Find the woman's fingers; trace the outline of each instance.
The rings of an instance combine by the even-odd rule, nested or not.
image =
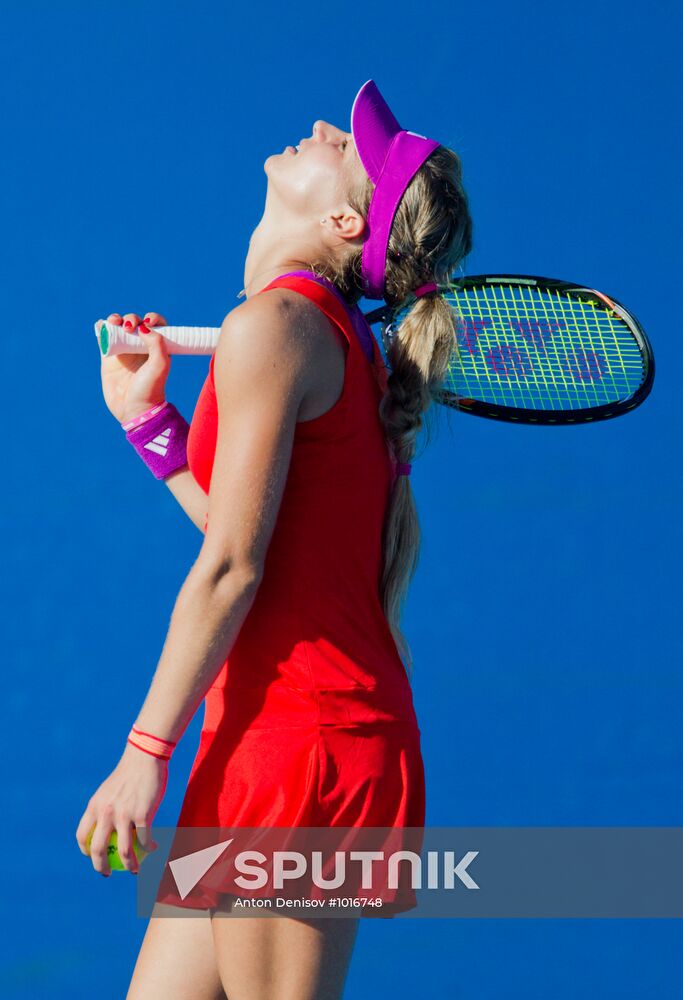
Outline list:
[[[108,847],[111,834],[114,828],[113,807],[109,804],[98,814],[96,828],[90,843],[90,854],[94,869],[107,877],[111,873],[108,857]]]
[[[156,312],[147,312],[142,320],[138,313],[127,313],[123,317],[117,313],[112,313],[107,317],[107,321],[117,325],[122,325],[127,332],[134,332],[142,321],[148,328],[168,325],[166,319],[160,314]]]
[[[167,321],[162,315],[155,312],[149,312],[145,314],[144,321],[148,327],[155,327],[167,325]]]
[[[117,834],[117,847],[119,856],[125,868],[129,871],[137,873],[138,869],[138,861],[133,849],[132,824],[130,820],[123,817],[119,817],[116,822]]]
[[[124,330],[131,332],[136,329],[141,320],[140,315],[133,313],[126,313],[123,318],[123,324]]]
[[[137,839],[140,846],[146,853],[150,853],[157,849],[159,845],[153,838],[151,823],[151,819],[142,818],[135,823]]]
[[[89,803],[79,823],[76,833],[76,838],[81,852],[86,855],[90,854],[88,838],[96,823],[96,811]]]

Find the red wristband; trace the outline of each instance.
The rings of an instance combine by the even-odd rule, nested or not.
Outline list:
[[[177,743],[161,739],[143,731],[133,726],[128,736],[127,741],[137,748],[159,759],[170,759]]]

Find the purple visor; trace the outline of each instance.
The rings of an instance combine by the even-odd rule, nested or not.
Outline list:
[[[351,127],[355,145],[362,164],[374,186],[366,220],[367,234],[362,251],[362,272],[365,298],[383,300],[387,249],[392,225],[400,201],[414,175],[440,143],[413,132],[402,129],[373,81],[369,79],[361,88],[355,98],[351,113]]]

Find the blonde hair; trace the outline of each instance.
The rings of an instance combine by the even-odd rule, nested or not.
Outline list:
[[[385,275],[385,301],[395,315],[409,304],[413,289],[431,280],[445,285],[472,246],[472,222],[466,193],[462,185],[461,160],[450,148],[440,145],[415,174],[399,204],[390,234]],[[389,442],[398,462],[410,462],[414,455],[416,439],[432,401],[431,392],[443,382],[452,355],[457,349],[457,329],[461,319],[456,310],[440,295],[427,295],[416,300],[385,345],[390,374],[379,412]],[[380,584],[380,596],[387,620],[409,676],[412,676],[412,656],[400,624],[404,601],[419,559],[420,529],[413,493],[407,475],[396,478],[383,529],[383,567]],[[314,271],[332,281],[351,305],[362,297],[361,247],[355,247],[343,256],[318,260],[311,265]],[[374,186],[367,177],[358,190],[349,193],[346,200],[365,220]]]

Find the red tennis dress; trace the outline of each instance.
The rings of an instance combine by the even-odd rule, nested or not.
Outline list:
[[[297,423],[287,481],[257,594],[229,655],[205,698],[203,728],[178,821],[178,828],[295,827],[424,827],[425,783],[418,725],[409,681],[381,605],[379,591],[382,528],[393,478],[393,466],[378,411],[388,375],[377,343],[358,306],[349,306],[332,283],[309,272],[295,272],[277,278],[259,293],[282,286],[307,296],[335,323],[347,346],[343,391],[337,402],[321,416]],[[188,467],[208,494],[217,436],[217,411],[212,360],[191,421],[188,444]],[[182,906],[205,908],[216,906],[222,886],[201,884],[182,898],[168,881],[158,900]],[[385,915],[416,906],[411,888],[384,891]]]

